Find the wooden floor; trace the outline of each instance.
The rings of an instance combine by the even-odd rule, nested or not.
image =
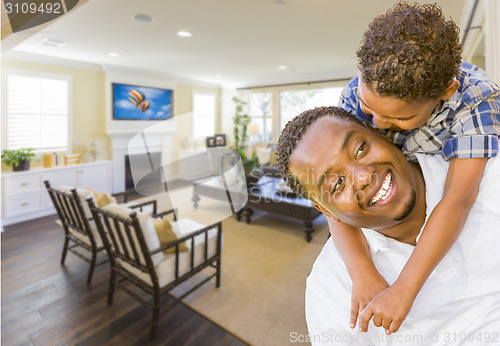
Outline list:
[[[106,305],[106,298],[109,275],[109,264],[97,267],[91,286],[85,284],[88,268],[88,264],[69,252],[64,266],[59,265],[63,241],[63,230],[53,223],[57,216],[50,216],[5,227],[1,237],[2,274],[1,339],[3,345],[140,345],[146,344],[161,345],[246,345],[246,343],[183,304],[177,304],[170,310],[160,316],[157,338],[153,342],[149,342],[150,323],[152,315],[150,311],[121,291],[116,291],[112,307]]]

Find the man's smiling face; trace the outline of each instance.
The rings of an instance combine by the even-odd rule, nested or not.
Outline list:
[[[399,149],[387,140],[373,131],[355,122],[331,116],[326,116],[318,119],[307,129],[290,158],[290,172],[302,182],[323,211],[327,211],[342,221],[357,227],[380,229],[393,226],[404,220],[412,213],[416,199],[416,182],[410,165]]]

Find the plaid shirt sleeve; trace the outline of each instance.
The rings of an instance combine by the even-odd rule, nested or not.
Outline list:
[[[447,160],[454,158],[485,158],[494,157],[498,154],[499,148],[500,126],[500,91],[497,92],[473,107],[462,112],[456,115],[452,125],[451,130],[453,137],[445,142],[442,149],[442,155]]]
[[[352,114],[356,114],[357,102],[356,92],[357,88],[357,77],[352,78],[342,91],[341,96],[338,103],[338,107],[342,108]]]

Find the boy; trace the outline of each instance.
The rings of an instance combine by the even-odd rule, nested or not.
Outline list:
[[[497,156],[500,131],[500,90],[479,68],[461,61],[461,49],[457,26],[451,21],[446,21],[439,6],[398,3],[385,14],[374,19],[365,33],[361,47],[357,52],[360,74],[351,80],[344,90],[339,105],[367,124],[372,125],[397,145],[410,157],[417,152],[441,155],[450,162],[443,197],[429,217],[412,254],[396,281],[390,287],[375,268],[368,247],[360,229],[352,227],[335,219],[328,218],[332,238],[340,252],[353,282],[350,325],[354,329],[359,314],[360,331],[366,331],[371,317],[375,326],[384,328],[388,335],[397,331],[409,312],[418,293],[431,273],[451,247],[459,235],[476,198],[487,158]],[[371,179],[385,179],[381,188],[371,199],[372,205],[381,205],[389,199],[393,188],[389,177],[371,177]],[[345,176],[332,179],[331,190],[341,189]]]

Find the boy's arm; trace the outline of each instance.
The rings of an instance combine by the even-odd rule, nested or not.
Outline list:
[[[429,276],[457,239],[467,219],[469,212],[477,197],[482,176],[487,162],[488,158],[460,159],[453,158],[450,162],[444,189],[443,197],[431,214],[425,226],[420,239],[408,261],[394,284],[379,294],[374,299],[360,315],[360,329],[367,332],[368,323],[373,315],[375,326],[383,326],[387,334],[397,331],[409,312],[415,298]]]
[[[372,260],[369,248],[361,229],[351,226],[340,221],[334,221],[331,217],[327,217],[332,239],[342,258],[353,283],[351,302],[350,327],[355,328],[359,312],[364,309],[371,300],[380,292],[389,286],[387,282],[377,270]]]

